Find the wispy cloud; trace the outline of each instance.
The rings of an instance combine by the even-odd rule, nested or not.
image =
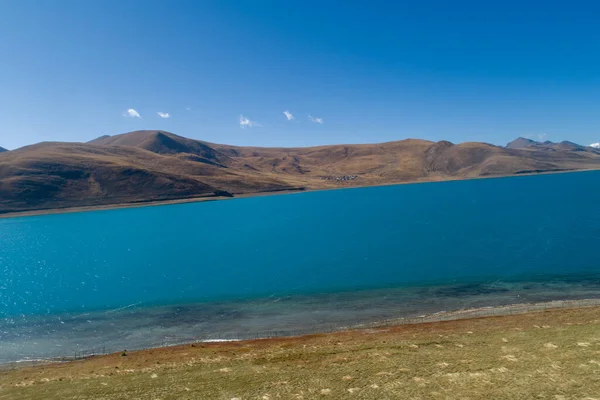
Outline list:
[[[165,119],[170,118],[170,114],[165,112],[157,112],[157,115],[161,118]]]
[[[246,117],[242,115],[240,115],[239,119],[239,123],[241,128],[246,128],[246,127],[250,128],[255,127],[259,127],[263,126],[255,121],[253,121]]]
[[[191,111],[191,107],[186,107],[185,110],[187,111]]]
[[[593,143],[589,145],[589,147],[596,148],[596,149],[600,149],[600,142],[596,142],[598,143]]]
[[[325,123],[324,122],[323,118],[314,117],[310,115],[309,114],[308,119],[311,121],[315,123],[321,124]]]
[[[283,112],[283,113],[287,119],[288,121],[293,120],[294,120],[294,117],[292,113],[287,110]]]
[[[538,134],[537,136],[540,141],[542,141],[546,140],[547,136],[547,134],[545,133],[540,133],[542,134]]]
[[[123,116],[126,117],[137,118],[141,118],[141,116],[135,109],[131,108],[122,113]]]

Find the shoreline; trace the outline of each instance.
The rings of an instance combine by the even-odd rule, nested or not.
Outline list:
[[[76,397],[81,400],[141,398],[156,399],[176,398],[184,400],[203,399],[346,399],[352,397],[364,399],[447,399],[456,397],[505,400],[538,398],[591,399],[599,392],[598,369],[600,307],[584,307],[576,309],[552,309],[522,314],[352,330],[341,332],[239,342],[191,344],[138,351],[125,351],[73,361],[40,365],[19,365],[13,369],[0,369],[0,397],[13,399],[56,400]]]
[[[481,176],[475,177],[457,177],[399,182],[379,183],[353,186],[313,188],[302,187],[279,190],[239,194],[232,197],[219,196],[182,198],[178,199],[147,201],[142,201],[131,203],[118,203],[102,205],[83,206],[23,211],[0,213],[0,219],[6,219],[24,217],[63,214],[96,211],[105,211],[121,209],[152,207],[181,204],[206,202],[249,198],[267,196],[271,196],[324,191],[365,188],[420,184],[488,179],[497,179],[527,176],[549,175],[558,174],[599,171],[600,169],[584,169],[538,172],[530,172],[507,175]]]
[[[554,300],[545,302],[529,303],[516,303],[500,306],[489,306],[455,310],[449,311],[441,311],[410,318],[396,318],[363,325],[366,327],[373,327],[375,328],[389,326],[408,325],[424,323],[431,323],[449,321],[464,320],[491,317],[501,317],[511,315],[519,315],[544,311],[567,309],[576,309],[594,307],[600,307],[600,298],[587,298],[589,299],[569,300]],[[350,329],[362,329],[363,327],[351,327]]]
[[[198,344],[223,349],[256,342],[269,343],[284,340],[300,340],[307,337],[327,335],[333,335],[351,332],[359,332],[390,328],[396,328],[416,326],[422,326],[430,324],[440,324],[457,321],[466,321],[490,318],[504,318],[512,316],[543,313],[547,311],[574,310],[600,307],[600,297],[574,300],[554,300],[545,302],[529,303],[516,303],[498,306],[488,306],[453,310],[449,311],[443,310],[414,317],[385,319],[380,321],[343,326],[339,326],[332,329],[323,329],[310,333],[295,335],[276,335],[252,338],[230,339],[197,339],[161,346],[154,347],[134,348],[126,352],[174,351],[180,348]],[[96,352],[88,352],[83,351],[79,355],[47,358],[25,359],[0,363],[0,370],[19,369],[35,366],[40,366],[69,363],[121,353],[120,351]]]

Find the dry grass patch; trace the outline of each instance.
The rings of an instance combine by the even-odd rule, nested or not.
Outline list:
[[[187,346],[131,352],[125,357],[115,354],[83,361],[0,372],[0,399],[225,399],[400,399],[600,399],[600,307],[572,310],[559,310],[519,315],[394,327],[290,338]]]

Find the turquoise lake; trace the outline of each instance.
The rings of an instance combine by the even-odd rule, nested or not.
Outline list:
[[[93,348],[119,350],[176,343],[205,338],[231,339],[258,336],[269,332],[296,333],[348,324],[468,307],[559,299],[600,297],[600,172],[586,172],[336,190],[197,203],[4,219],[0,220],[0,362],[59,356]]]

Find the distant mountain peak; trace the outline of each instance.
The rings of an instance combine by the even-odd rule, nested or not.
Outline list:
[[[91,144],[95,144],[96,143],[101,142],[111,137],[111,135],[103,135],[101,136],[96,138],[87,142],[87,143]]]
[[[566,145],[579,146],[580,146],[580,145],[571,141],[568,141],[564,140],[566,141],[561,141],[560,144]]]
[[[0,153],[5,152],[9,151],[8,150],[2,147],[0,147]]]
[[[510,142],[506,145],[506,148],[515,149],[517,149],[529,146],[537,145],[541,144],[540,142],[530,139],[522,137],[518,137],[518,138]]]
[[[590,151],[589,147],[580,145],[571,141],[564,140],[557,143],[547,140],[543,142],[540,142],[527,138],[520,137],[507,144],[506,148],[513,149],[543,150],[546,151],[579,151],[577,152],[586,151]]]
[[[112,146],[130,146],[140,148],[157,154],[166,155],[179,155],[184,158],[217,166],[223,166],[228,163],[229,157],[217,150],[209,144],[196,140],[177,135],[166,131],[158,130],[140,130],[111,136],[106,135],[93,140],[89,144]]]

